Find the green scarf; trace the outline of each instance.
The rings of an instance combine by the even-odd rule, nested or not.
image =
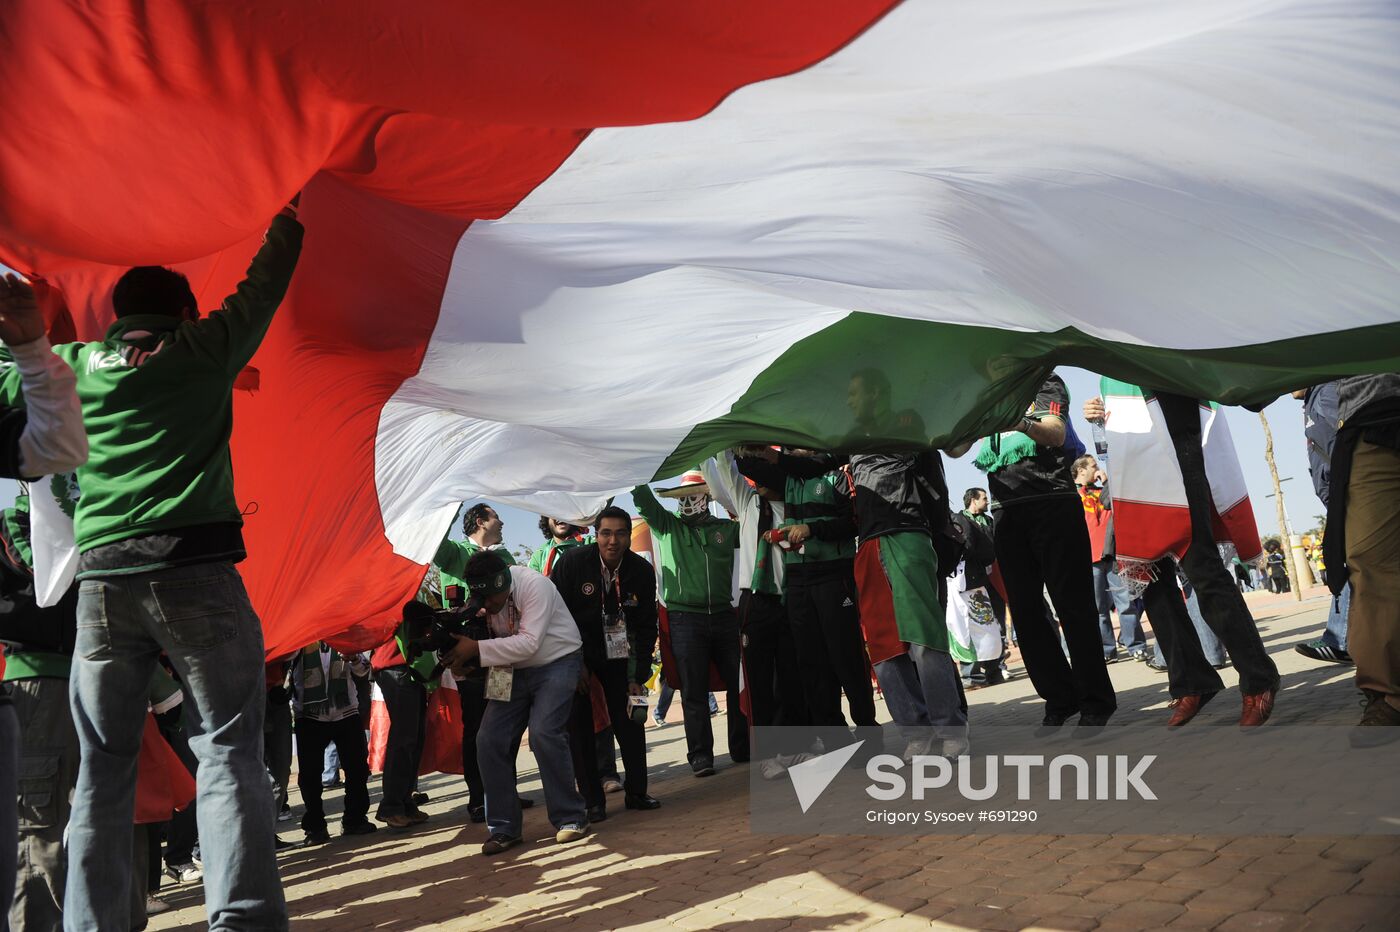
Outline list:
[[[982,441],[974,463],[977,468],[990,474],[1013,464],[1035,456],[1037,443],[1025,433],[1018,431],[1009,431],[999,434],[991,435]]]

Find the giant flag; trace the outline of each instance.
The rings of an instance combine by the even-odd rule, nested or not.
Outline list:
[[[15,0],[1,21],[0,92],[8,115],[0,135],[0,262],[45,275],[66,295],[80,338],[102,333],[111,281],[129,264],[179,263],[210,307],[235,284],[267,219],[300,188],[307,243],[290,295],[257,358],[258,389],[239,393],[234,453],[251,557],[244,570],[275,654],[328,634],[359,647],[383,638],[461,500],[482,497],[556,514],[589,513],[607,494],[690,465],[706,452],[740,440],[824,447],[954,441],[990,432],[1013,419],[1053,363],[1076,364],[1138,384],[1237,403],[1343,373],[1400,369],[1400,8],[1359,0],[907,0],[719,0],[697,5],[646,0],[227,2]],[[886,401],[922,434],[856,432],[847,406],[848,380],[889,384]]]

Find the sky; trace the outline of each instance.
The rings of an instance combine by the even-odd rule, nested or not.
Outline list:
[[[1276,461],[1283,484],[1284,497],[1293,529],[1300,534],[1317,526],[1324,507],[1314,494],[1308,474],[1302,423],[1301,402],[1285,396],[1264,409],[1274,436]],[[1271,496],[1272,486],[1264,456],[1264,434],[1258,415],[1239,408],[1226,408],[1226,415],[1244,472],[1260,533],[1266,535],[1277,533],[1276,507]],[[537,515],[510,507],[497,508],[503,520],[505,544],[512,550],[537,547],[542,540]],[[1069,386],[1075,430],[1086,443],[1092,446],[1090,428],[1080,415],[1083,401],[1098,394],[1098,376],[1084,370],[1064,367],[1058,370]],[[971,465],[976,446],[959,460],[945,459],[950,494],[959,502],[966,487],[986,487],[985,475]],[[0,480],[0,499],[7,503],[18,493],[13,481]],[[629,494],[618,497],[617,504],[635,513]],[[460,521],[456,521],[452,536],[461,537]]]

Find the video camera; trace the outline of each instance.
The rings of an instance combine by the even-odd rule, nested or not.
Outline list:
[[[405,660],[411,665],[423,654],[431,652],[440,656],[456,647],[456,636],[463,636],[480,641],[493,637],[486,618],[478,616],[485,603],[484,598],[477,596],[464,600],[464,587],[454,585],[445,587],[444,594],[448,603],[448,608],[436,610],[421,602],[414,601],[406,604],[403,611]],[[428,679],[433,681],[441,675],[443,664],[439,662]],[[480,668],[474,667],[468,675],[479,674]]]

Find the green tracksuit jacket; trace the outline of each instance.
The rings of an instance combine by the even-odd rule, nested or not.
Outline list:
[[[683,519],[662,506],[650,488],[644,485],[634,488],[632,495],[640,515],[647,521],[660,554],[662,596],[669,611],[709,614],[732,609],[733,564],[739,537],[738,521],[703,516],[697,520]]]
[[[75,513],[75,537],[80,552],[139,537],[208,525],[242,526],[242,517],[235,496],[229,444],[233,423],[234,380],[256,352],[288,287],[301,249],[303,229],[296,220],[280,215],[274,219],[243,281],[218,310],[197,321],[181,321],[165,315],[132,315],[115,322],[101,341],[59,345],[53,350],[74,369],[90,446],[89,460],[76,471],[81,494]],[[0,366],[0,403],[22,403],[18,370],[12,365]],[[234,536],[236,552],[218,555],[232,560],[243,557],[241,541]],[[155,567],[129,566],[115,571],[134,572]]]

